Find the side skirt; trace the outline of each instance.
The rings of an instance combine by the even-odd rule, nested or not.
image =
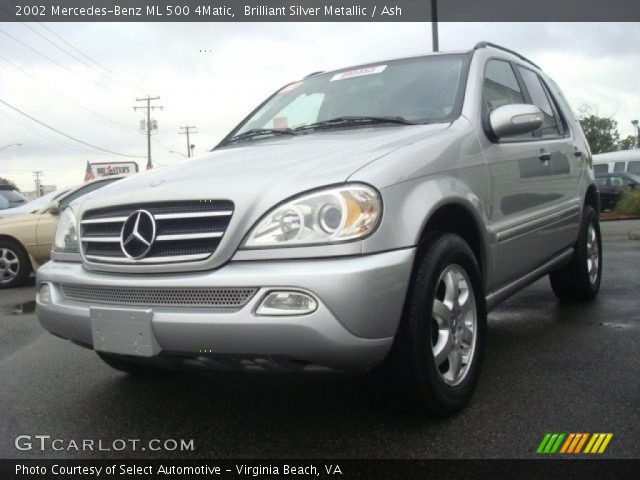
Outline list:
[[[488,294],[486,298],[487,310],[489,311],[495,308],[501,303],[516,293],[552,271],[569,263],[574,253],[574,248],[571,247],[557,255],[550,260],[524,276]]]

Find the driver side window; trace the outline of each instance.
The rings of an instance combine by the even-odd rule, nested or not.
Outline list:
[[[515,74],[510,63],[500,60],[489,60],[485,66],[485,70],[483,86],[483,107],[487,120],[492,111],[502,106],[513,104],[525,104],[525,99]],[[527,134],[516,135],[504,138],[511,139],[527,139],[532,138],[533,133],[525,133]]]

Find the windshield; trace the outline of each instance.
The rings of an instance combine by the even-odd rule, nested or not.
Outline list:
[[[9,204],[19,204],[27,202],[27,199],[23,195],[16,191],[12,190],[0,190],[0,196],[7,200]]]
[[[410,123],[432,123],[449,121],[458,116],[461,102],[461,77],[466,56],[451,54],[390,61],[313,76],[286,86],[273,96],[232,135],[237,136],[250,131],[266,129],[275,130],[293,129],[341,118],[375,118],[400,119]]]

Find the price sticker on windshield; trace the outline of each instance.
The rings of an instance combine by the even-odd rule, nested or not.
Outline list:
[[[341,80],[374,74],[378,74],[384,71],[387,67],[387,65],[379,65],[377,66],[365,67],[339,73],[333,76],[330,81],[334,81]]]

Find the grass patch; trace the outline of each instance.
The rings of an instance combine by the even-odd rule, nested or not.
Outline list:
[[[633,190],[625,190],[622,195],[615,208],[615,212],[624,215],[640,215],[640,188],[637,188]]]

